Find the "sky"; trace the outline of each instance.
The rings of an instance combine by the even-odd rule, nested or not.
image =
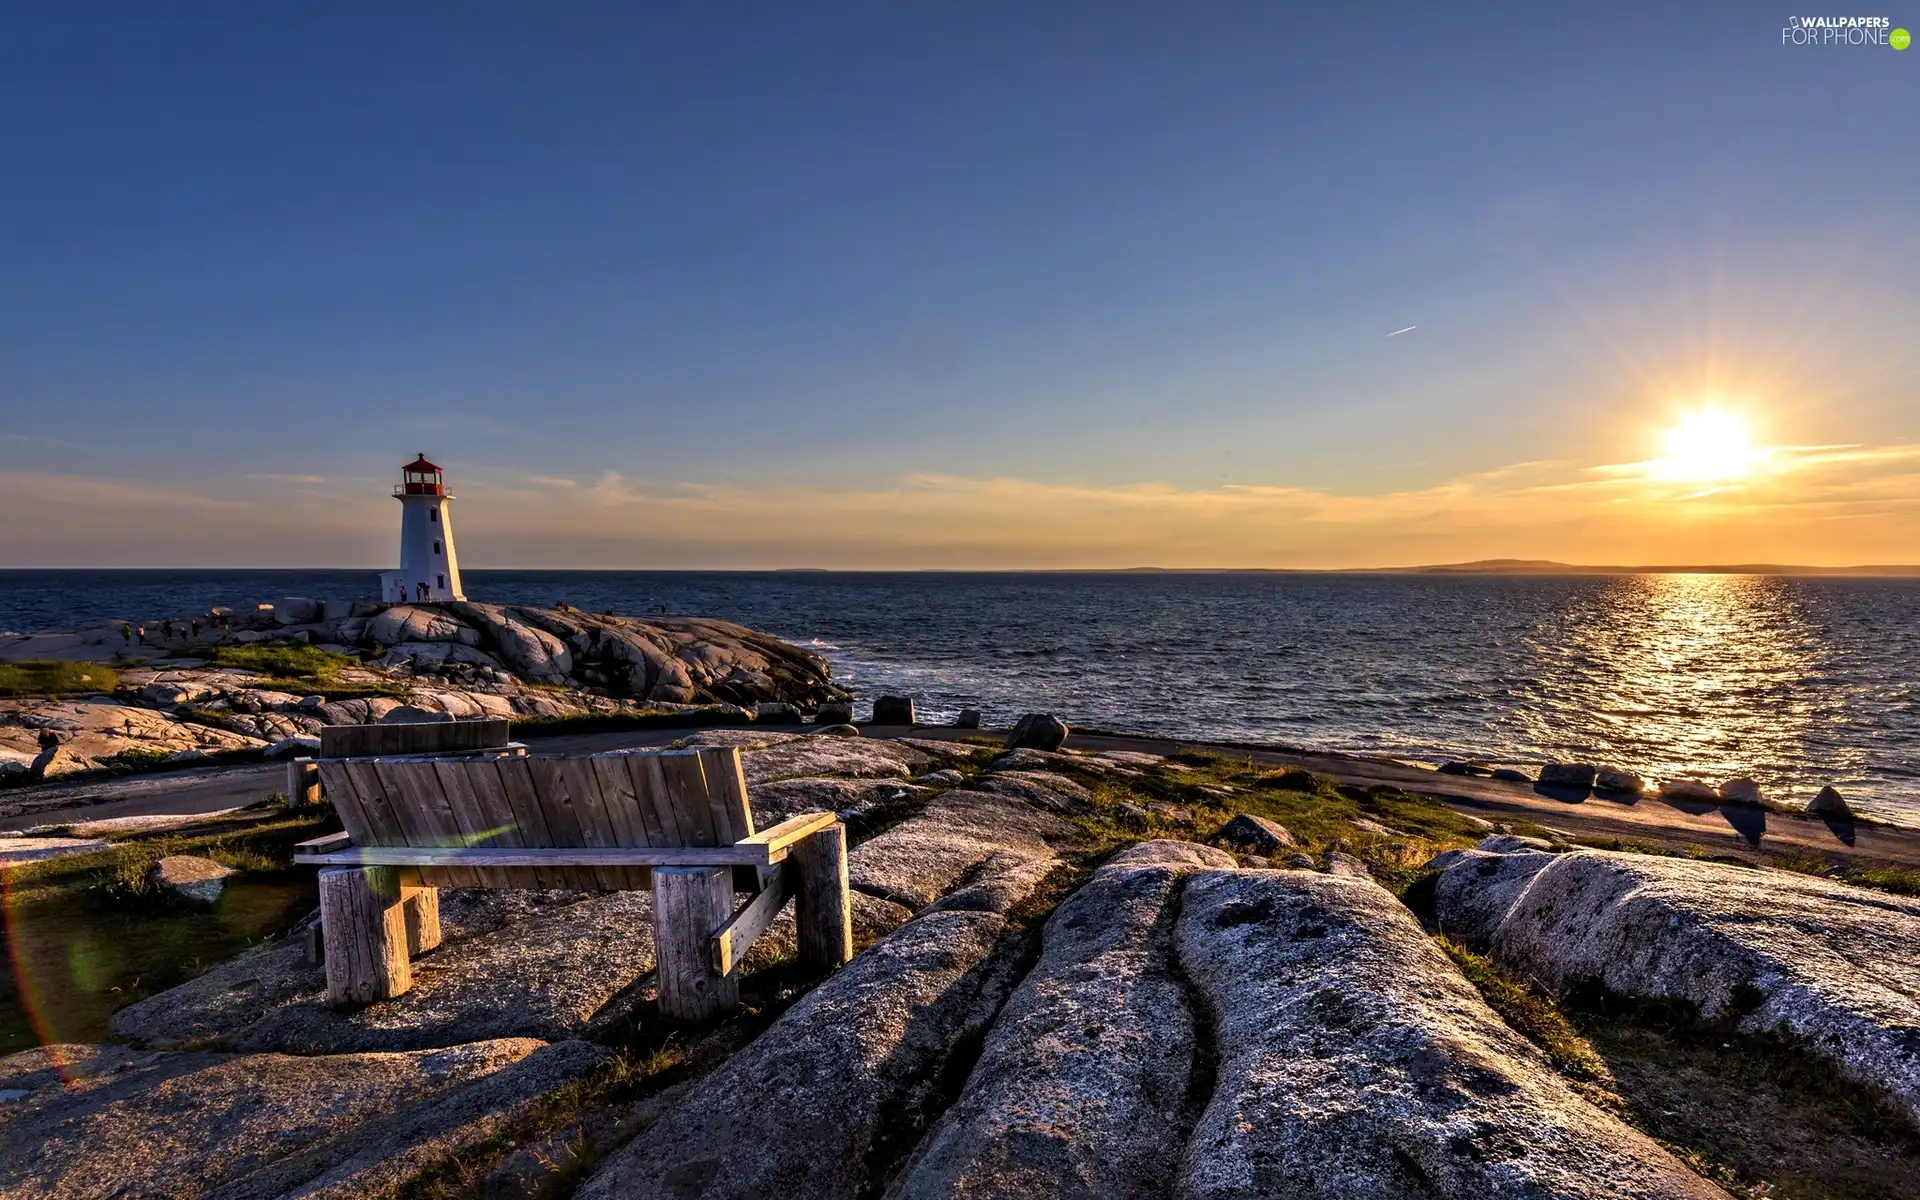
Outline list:
[[[39,5],[10,14],[0,69],[0,566],[382,566],[397,556],[399,465],[421,450],[447,469],[464,567],[1364,567],[1514,557],[1589,562],[1920,562],[1920,47],[1782,45],[1783,12],[1733,4],[1304,6],[1110,3],[846,5]],[[1736,445],[1730,464],[1673,446],[1704,410]],[[1920,2],[1900,0],[1889,22],[1920,31]]]

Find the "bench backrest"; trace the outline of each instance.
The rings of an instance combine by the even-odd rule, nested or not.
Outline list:
[[[510,739],[510,722],[503,718],[486,718],[473,720],[333,726],[323,727],[320,736],[322,757],[363,757],[476,751],[506,747]]]
[[[582,756],[538,755],[474,759],[369,758],[322,759],[317,762],[323,793],[333,804],[356,847],[611,848],[721,846],[752,836],[754,828],[737,747],[719,747],[677,751],[630,751]],[[648,867],[528,867],[500,868],[422,868],[420,881],[428,886],[565,887],[624,890],[650,886]]]

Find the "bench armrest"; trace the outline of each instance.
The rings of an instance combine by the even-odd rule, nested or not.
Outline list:
[[[736,846],[764,846],[771,860],[778,861],[791,846],[808,836],[838,822],[837,814],[830,812],[811,812],[797,815],[739,841]]]
[[[328,853],[348,849],[351,845],[351,836],[344,831],[297,843],[293,849],[298,853]]]

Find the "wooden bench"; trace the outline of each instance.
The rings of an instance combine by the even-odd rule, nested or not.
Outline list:
[[[792,895],[796,902],[799,957],[811,966],[839,966],[852,956],[845,828],[831,812],[806,813],[756,832],[735,747],[562,756],[322,758],[314,763],[322,791],[341,817],[346,832],[300,844],[294,861],[318,866],[328,1004],[342,1008],[397,996],[412,986],[409,958],[440,943],[437,887],[652,889],[660,1009],[670,1017],[700,1020],[738,1004],[738,964]],[[736,891],[751,897],[735,912]]]

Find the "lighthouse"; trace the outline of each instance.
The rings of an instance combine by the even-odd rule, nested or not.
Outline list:
[[[389,603],[464,600],[447,503],[454,497],[446,491],[441,468],[427,460],[423,453],[402,467],[403,479],[392,493],[402,504],[400,570],[381,573],[382,600]]]

